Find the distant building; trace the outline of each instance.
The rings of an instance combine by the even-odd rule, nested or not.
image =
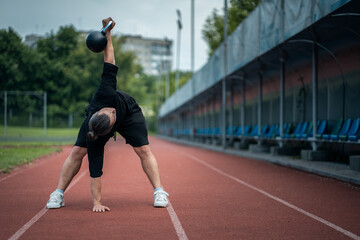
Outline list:
[[[123,49],[125,51],[132,51],[136,54],[137,58],[137,63],[143,67],[145,73],[151,75],[156,75],[160,73],[164,73],[171,70],[172,64],[172,41],[166,38],[162,39],[150,38],[145,38],[139,35],[123,35],[124,40]]]
[[[30,35],[25,36],[25,41],[23,42],[31,48],[36,48],[38,40],[39,40],[43,37],[42,36],[34,34],[30,34]]]

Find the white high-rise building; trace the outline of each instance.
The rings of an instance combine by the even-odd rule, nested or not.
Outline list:
[[[151,75],[155,75],[165,73],[171,71],[172,65],[172,41],[166,38],[162,39],[150,38],[145,38],[139,35],[123,35],[124,40],[123,49],[125,51],[132,51],[136,54],[137,58],[137,63],[143,67],[145,73]]]

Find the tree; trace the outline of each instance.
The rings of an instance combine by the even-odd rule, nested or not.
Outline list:
[[[208,51],[209,57],[212,56],[213,53],[218,47],[224,39],[224,16],[219,13],[217,9],[213,9],[211,15],[206,18],[205,23],[202,30],[202,36],[207,44],[209,49]],[[228,10],[228,34],[231,34],[244,19],[257,7],[261,0],[230,0],[230,6]]]
[[[83,119],[84,111],[100,82],[103,63],[103,53],[95,54],[86,47],[84,36],[77,32],[73,26],[63,26],[56,32],[51,32],[37,42],[37,46],[34,50],[23,43],[20,36],[12,29],[0,30],[0,90],[47,91],[48,103],[49,126],[55,127],[66,126],[68,117],[73,114],[80,116],[75,125],[79,125]],[[156,77],[146,75],[140,65],[136,64],[136,54],[122,50],[122,37],[113,36],[113,41],[117,65],[119,69],[117,77],[118,83],[116,88],[131,95],[141,104],[145,104],[150,110],[154,104],[155,86]],[[42,108],[33,98],[17,96],[8,100],[8,104],[15,111],[22,112],[30,117],[18,120],[18,124],[26,123],[28,119],[32,119],[32,112]]]

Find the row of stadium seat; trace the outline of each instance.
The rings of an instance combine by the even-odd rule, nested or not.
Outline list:
[[[280,137],[280,129],[279,124],[263,125],[260,134],[258,132],[258,125],[253,126],[249,125],[245,126],[243,134],[241,126],[227,127],[226,132],[227,137],[231,137],[240,139],[243,138],[253,138],[276,139],[301,140],[313,138],[313,125],[311,121],[304,121],[306,122],[301,122],[294,125],[291,123],[285,123],[283,127],[283,133]],[[344,121],[339,119],[329,133],[328,130],[328,120],[317,121],[317,132],[315,138],[319,141],[343,141],[358,142],[360,137],[360,117],[354,120],[350,119]],[[220,138],[222,134],[219,126],[214,128],[197,128],[194,133],[197,137],[209,138],[213,137]],[[183,130],[175,130],[174,132],[175,136],[190,135],[191,131],[188,129]]]

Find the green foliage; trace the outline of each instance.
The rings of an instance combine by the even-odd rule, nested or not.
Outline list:
[[[219,13],[217,9],[213,9],[211,15],[206,18],[204,26],[203,25],[202,36],[207,44],[209,49],[209,58],[224,39],[224,16]],[[230,0],[230,6],[228,9],[228,34],[231,34],[244,19],[257,7],[261,0]]]
[[[0,30],[0,90],[41,91],[47,91],[48,103],[48,127],[60,127],[68,126],[69,116],[75,116],[79,120],[74,120],[75,126],[79,127],[83,119],[85,109],[99,84],[103,66],[103,53],[96,54],[87,49],[85,42],[85,35],[78,32],[72,25],[60,27],[57,32],[51,32],[44,37],[37,41],[36,47],[31,48],[23,43],[20,36],[11,28]],[[133,52],[123,51],[122,46],[123,41],[121,37],[113,36],[113,42],[116,60],[116,64],[119,68],[117,79],[117,89],[125,92],[134,97],[143,109],[145,116],[152,121],[150,127],[155,126],[156,117],[155,115],[161,102],[165,101],[165,74],[159,77],[146,75],[140,65],[136,64],[136,56]],[[8,96],[8,107],[14,116],[9,117],[9,125],[25,126],[24,125],[41,127],[43,102],[38,97],[19,94]],[[191,78],[191,72],[180,72],[180,87]],[[170,72],[169,76],[170,82],[170,96],[175,90],[175,72]],[[29,124],[25,123],[29,118]]]
[[[69,114],[83,115],[84,111],[99,84],[103,66],[103,53],[96,54],[87,49],[85,42],[85,36],[76,31],[72,25],[60,27],[57,32],[51,32],[39,40],[35,48],[31,48],[24,44],[18,34],[12,29],[0,30],[0,90],[47,91],[48,101],[48,115],[50,123],[53,118],[67,119]],[[123,52],[122,47],[123,38],[114,36],[113,41],[117,65],[119,69],[117,77],[118,81],[118,89],[131,95],[140,103],[153,105],[154,99],[156,77],[144,74],[142,67],[135,63],[136,55],[131,52]],[[31,114],[37,109],[42,109],[42,102],[26,95],[8,97],[8,108],[15,112],[18,108],[22,115]]]

